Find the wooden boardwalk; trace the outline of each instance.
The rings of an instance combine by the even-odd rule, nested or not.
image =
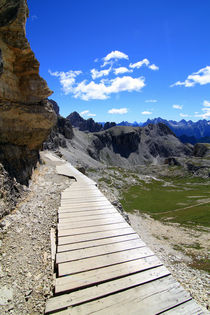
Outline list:
[[[57,271],[54,296],[47,301],[46,308],[46,314],[59,314],[63,315],[70,314],[118,314],[122,315],[133,314],[165,314],[169,315],[176,314],[203,314],[200,308],[190,296],[171,275],[161,262],[139,237],[114,207],[99,190],[94,182],[82,174],[68,163],[57,166],[57,173],[65,175],[73,176],[78,180],[62,193],[61,204],[58,213],[57,238],[56,261]]]

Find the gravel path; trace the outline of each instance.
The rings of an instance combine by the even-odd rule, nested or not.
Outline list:
[[[51,245],[50,234],[51,228],[56,227],[57,215],[57,211],[60,201],[60,192],[70,185],[70,179],[56,174],[55,167],[57,163],[47,159],[44,164],[38,166],[33,175],[26,198],[20,202],[13,213],[4,218],[1,222],[0,239],[0,299],[1,315],[6,314],[28,315],[43,314],[46,301],[52,293],[53,277],[51,255]]]
[[[209,299],[209,283],[210,277],[206,272],[189,267],[192,258],[184,253],[186,252],[194,254],[198,257],[203,255],[207,256],[208,254],[210,239],[209,233],[203,232],[181,227],[175,224],[164,224],[159,221],[153,219],[146,215],[141,215],[137,213],[129,214],[130,223],[134,229],[145,243],[152,249],[170,271],[177,281],[179,281],[186,290],[189,291],[193,298],[206,309],[210,308]],[[202,250],[198,250],[191,248],[186,248],[183,246],[190,246],[198,242],[202,248]],[[176,250],[177,244],[181,250]]]

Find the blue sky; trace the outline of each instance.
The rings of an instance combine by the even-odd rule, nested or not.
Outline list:
[[[210,0],[204,0],[169,0],[99,0],[62,0],[58,2],[47,0],[28,0],[30,15],[26,27],[27,37],[36,56],[40,63],[40,73],[54,93],[51,97],[59,103],[61,115],[66,116],[73,111],[78,111],[85,118],[93,117],[97,121],[114,121],[119,122],[123,120],[143,122],[148,118],[161,117],[167,119],[179,120],[183,119],[195,121],[202,118],[210,119]]]

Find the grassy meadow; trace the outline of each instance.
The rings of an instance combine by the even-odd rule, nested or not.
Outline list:
[[[176,177],[174,178],[163,178],[160,180],[153,180],[148,183],[139,183],[138,185],[134,185],[122,191],[122,197],[120,201],[127,212],[131,212],[135,210],[142,212],[147,213],[155,219],[171,222],[174,222],[189,226],[197,226],[210,227],[210,181],[206,179],[189,177]]]

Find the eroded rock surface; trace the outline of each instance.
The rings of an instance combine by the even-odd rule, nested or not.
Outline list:
[[[74,134],[72,126],[69,120],[59,115],[59,107],[57,103],[53,100],[50,99],[49,101],[52,105],[55,112],[57,116],[57,122],[56,124],[51,131],[51,132],[47,139],[43,144],[43,149],[46,150],[56,150],[60,147],[65,148],[67,147],[67,139],[72,139]]]
[[[27,184],[32,172],[33,168],[36,164],[39,156],[38,151],[56,121],[56,117],[51,104],[46,98],[53,93],[48,87],[46,81],[39,76],[39,63],[35,57],[25,36],[25,24],[29,13],[26,0],[0,0],[0,45],[1,49],[0,56],[0,160],[9,174],[17,179],[20,183]]]

